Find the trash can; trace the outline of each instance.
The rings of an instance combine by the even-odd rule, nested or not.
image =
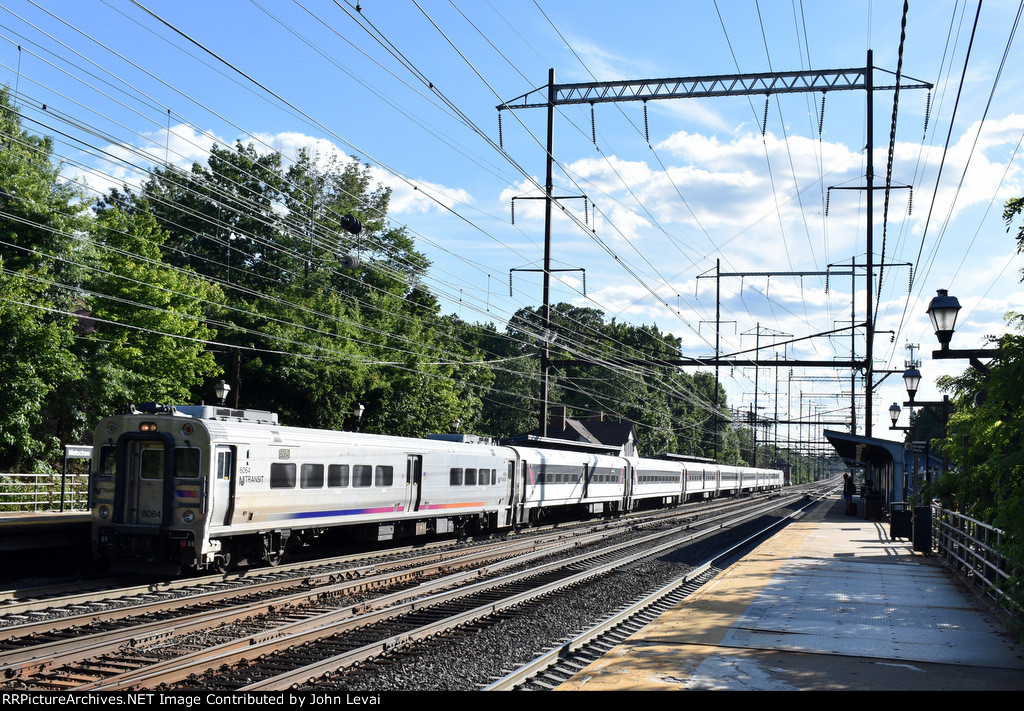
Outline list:
[[[913,550],[928,555],[932,553],[932,527],[931,523],[932,515],[931,507],[927,506],[919,506],[914,508],[913,513]]]
[[[913,513],[907,506],[906,502],[894,502],[890,507],[890,540],[894,540],[900,537],[911,541],[913,534]]]

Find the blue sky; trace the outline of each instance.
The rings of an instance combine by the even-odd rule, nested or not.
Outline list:
[[[496,105],[544,85],[552,67],[558,83],[862,67],[873,50],[876,84],[890,83],[897,66],[903,2],[746,1],[606,2],[388,0],[283,2],[122,0],[36,3],[0,1],[0,81],[18,89],[27,129],[47,134],[50,127],[83,139],[55,142],[69,174],[100,190],[139,179],[140,169],[167,160],[185,165],[203,159],[211,144],[241,141],[291,157],[302,147],[359,156],[394,192],[390,219],[407,228],[434,263],[428,282],[449,313],[496,324],[541,298],[539,275],[517,271],[510,297],[508,270],[538,268],[543,255],[541,200],[517,200],[512,224],[512,198],[538,197],[544,174],[545,111],[503,112],[500,148]],[[864,278],[859,272],[854,295],[843,265],[866,258],[864,190],[834,190],[864,185],[866,131],[864,91],[836,92],[813,94],[771,97],[747,97],[654,101],[630,103],[561,108],[555,122],[556,194],[589,196],[586,215],[580,199],[561,201],[569,216],[556,218],[553,248],[556,269],[586,269],[586,294],[579,272],[559,272],[551,299],[599,308],[616,320],[653,324],[682,338],[686,356],[713,355],[716,259],[725,273],[836,271],[831,277],[734,277],[722,279],[722,351],[752,349],[759,329],[762,343],[838,329],[864,317]],[[953,347],[981,347],[985,336],[1005,331],[1003,315],[1022,304],[1021,259],[1001,217],[1006,198],[1023,195],[1019,147],[1024,131],[1020,41],[1010,42],[1020,4],[1006,1],[971,3],[915,0],[908,12],[902,74],[935,85],[930,95],[921,89],[900,92],[892,182],[914,187],[911,213],[906,189],[893,190],[884,228],[882,193],[875,198],[875,262],[884,257],[875,349],[876,369],[903,369],[907,343],[920,344],[925,399],[936,399],[935,377],[963,370],[964,363],[930,360],[935,344],[924,310],[937,289],[948,288],[964,305]],[[812,370],[782,375],[777,391],[793,393],[790,408],[829,412],[848,403],[849,378],[831,383],[800,379],[833,373]],[[885,181],[893,93],[875,93],[874,154],[876,185]],[[780,358],[849,359],[850,337],[801,340],[779,353]],[[900,377],[893,374],[877,388],[874,434],[889,438],[887,407],[907,399]],[[754,370],[738,367],[721,371],[734,408],[753,405]],[[761,370],[759,404],[774,407],[775,372]]]

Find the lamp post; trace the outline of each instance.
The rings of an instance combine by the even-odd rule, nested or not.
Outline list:
[[[957,298],[949,295],[947,289],[939,289],[936,296],[930,301],[927,311],[932,323],[935,333],[940,345],[940,350],[931,352],[933,359],[968,359],[973,367],[987,374],[989,369],[978,359],[987,357],[991,358],[998,357],[1000,353],[1000,348],[982,349],[951,349],[949,345],[955,329],[956,319],[961,307]]]
[[[896,427],[896,423],[901,412],[901,408],[898,404],[894,402],[889,408],[890,418],[893,426],[889,429],[907,430],[911,428]]]
[[[916,368],[908,368],[903,375],[904,382],[909,395],[910,400],[913,401],[915,397],[916,393],[919,388],[920,382],[922,377],[920,371]]]
[[[932,323],[935,334],[943,350],[948,351],[952,335],[955,329],[956,318],[961,308],[958,298],[949,296],[947,289],[939,289],[936,296],[930,302],[927,311]]]
[[[359,402],[354,409],[354,413],[357,419],[357,431],[361,430],[361,420],[363,415],[365,411],[365,407]]]
[[[950,409],[949,395],[944,395],[942,401],[916,401],[915,397],[921,378],[920,372],[915,367],[905,371],[904,379],[910,399],[903,404],[910,407],[921,407],[938,419],[933,410],[941,409],[943,413],[941,422],[943,429],[943,436],[945,436],[945,429],[949,419]],[[913,427],[897,427],[895,423],[901,408],[894,402],[889,411],[893,420],[893,426],[889,429],[908,431],[917,428]],[[930,482],[930,470],[929,447],[925,448],[926,464],[926,481]],[[948,460],[944,455],[943,460],[943,475],[948,469]],[[896,416],[892,415],[895,407]]]
[[[226,381],[222,380],[215,385],[215,393],[220,402],[222,408],[225,404],[227,397],[231,390],[231,386]]]

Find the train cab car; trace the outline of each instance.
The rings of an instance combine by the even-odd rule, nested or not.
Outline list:
[[[94,461],[99,463],[91,478],[92,539],[94,556],[122,569],[168,573],[213,567],[224,570],[240,563],[277,562],[289,544],[306,542],[331,529],[346,527],[350,536],[378,540],[410,535],[469,531],[509,525],[511,452],[506,448],[279,426],[273,413],[198,406],[143,406],[126,415],[102,420],[94,438]]]
[[[172,408],[145,406],[126,415],[106,418],[100,422],[95,433],[93,462],[99,462],[90,479],[90,505],[92,516],[92,540],[94,556],[119,568],[141,568],[160,573],[175,573],[214,558],[220,544],[209,540],[206,535],[209,520],[219,514],[222,518],[230,503],[223,489],[233,481],[221,475],[235,468],[226,458],[231,448],[221,451],[205,421],[175,413]]]

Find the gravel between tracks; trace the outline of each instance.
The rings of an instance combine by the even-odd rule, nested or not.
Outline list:
[[[322,692],[328,689],[383,692],[404,690],[441,691],[475,690],[531,659],[540,651],[565,641],[632,601],[683,575],[718,551],[777,520],[779,515],[762,517],[739,528],[722,532],[654,560],[619,570],[586,584],[550,596],[543,604],[532,606],[528,614],[511,614],[483,628],[474,627],[457,636],[449,635],[420,644],[406,654],[378,665],[371,664],[318,681],[312,688]]]

